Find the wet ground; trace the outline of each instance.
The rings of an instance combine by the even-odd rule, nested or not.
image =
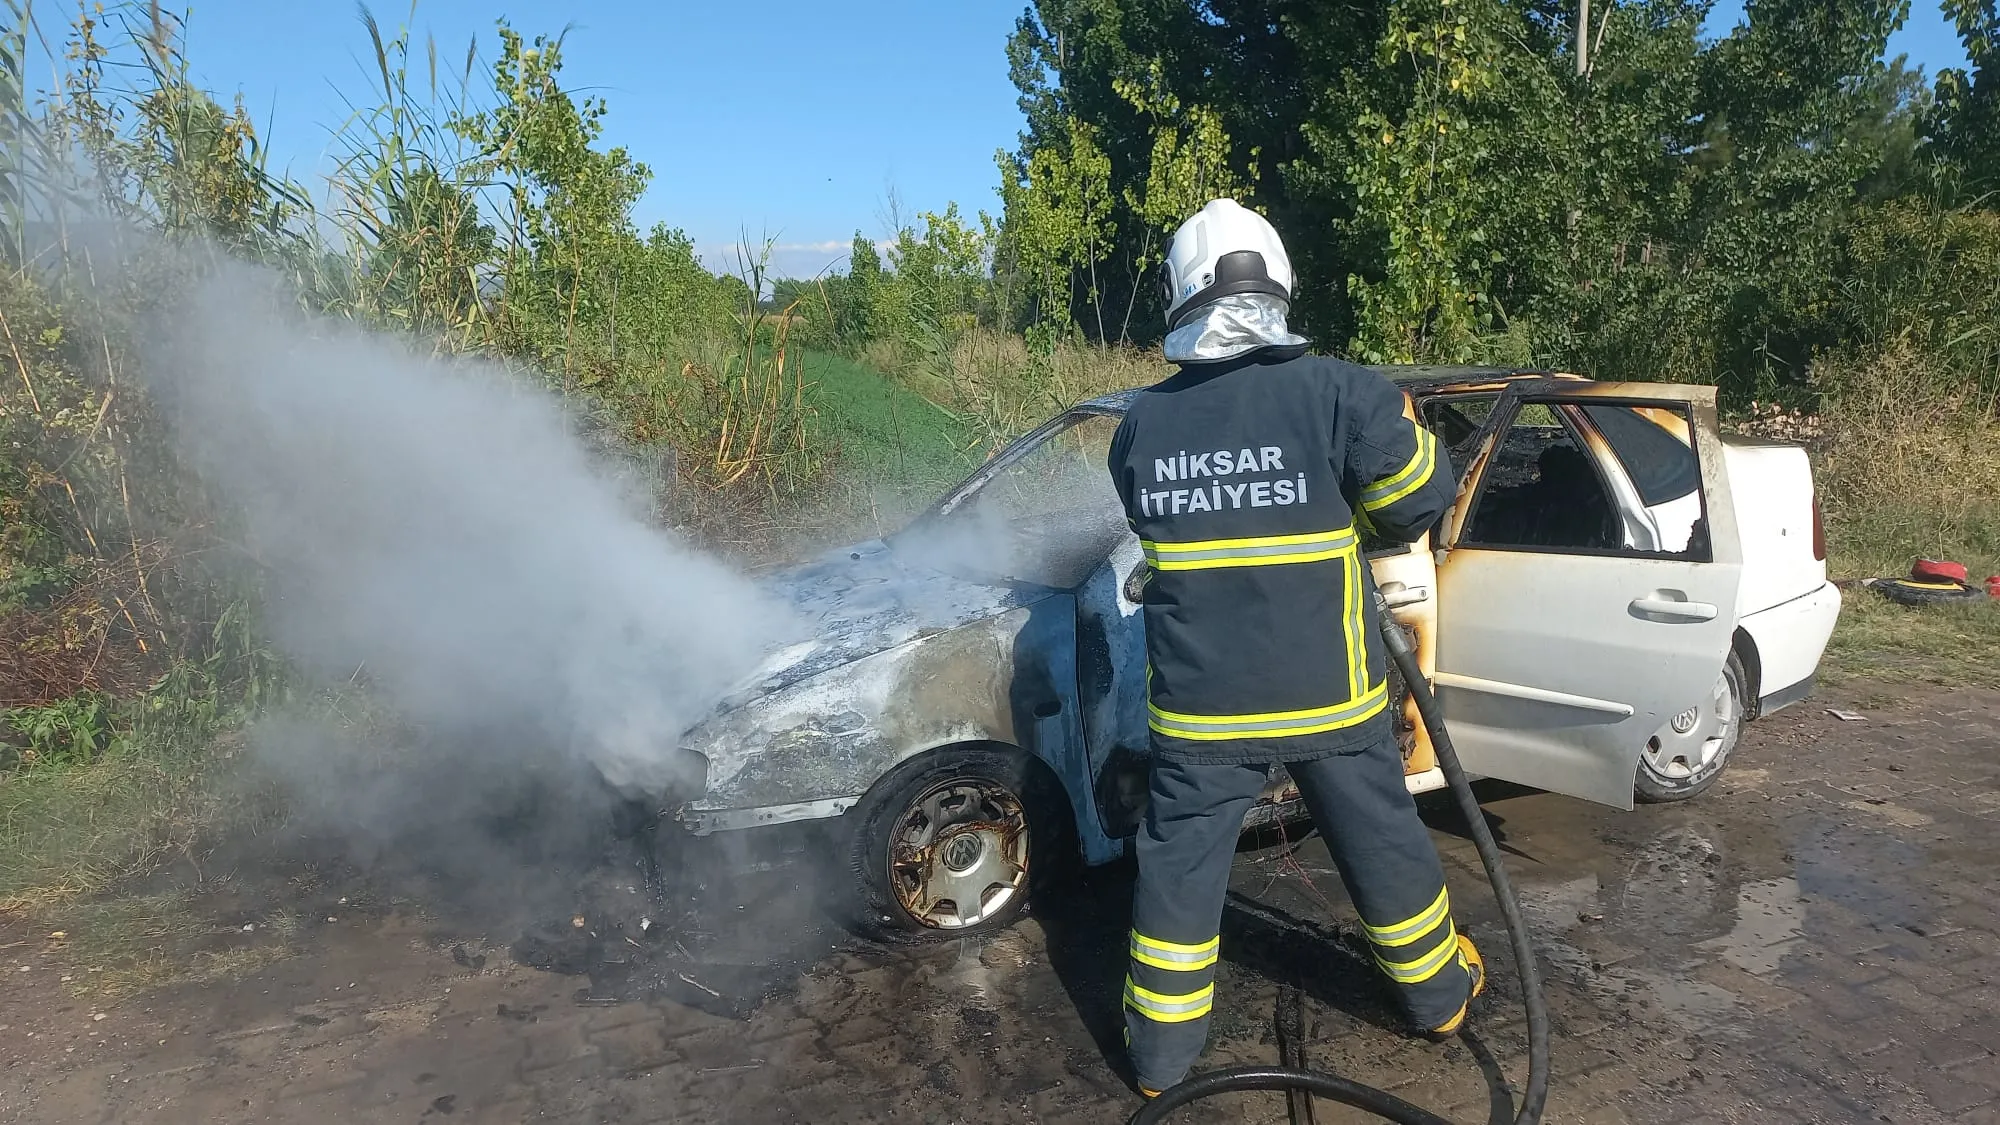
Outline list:
[[[233,984],[169,990],[98,1008],[58,983],[60,956],[29,943],[0,952],[0,1120],[48,1122],[1122,1121],[1134,1104],[1115,1067],[1127,873],[1100,871],[1066,899],[992,940],[898,950],[868,945],[817,919],[816,869],[795,865],[758,875],[686,940],[649,916],[625,871],[602,872],[586,924],[480,930],[431,910],[372,904],[364,886],[314,904],[305,953]],[[1555,1034],[1551,1122],[2000,1122],[2000,694],[1887,697],[1827,696],[1753,727],[1721,787],[1694,803],[1619,813],[1552,796],[1495,790],[1486,795],[1543,956]],[[1490,1120],[1521,1076],[1525,1046],[1513,974],[1473,851],[1441,808],[1433,819],[1463,924],[1486,948],[1496,978],[1468,1036],[1440,1047],[1402,1037],[1346,927],[1353,921],[1323,849],[1313,840],[1247,850],[1239,858],[1208,1066],[1277,1060],[1281,1048],[1471,1122]],[[1187,1114],[1186,1120],[1286,1121],[1283,1098],[1247,1096]],[[1830,704],[1864,710],[1858,723],[1827,715]],[[1318,1122],[1353,1120],[1343,1109],[1320,1105]]]

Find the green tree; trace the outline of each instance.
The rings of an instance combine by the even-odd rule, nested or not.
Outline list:
[[[1460,362],[1470,358],[1485,302],[1489,259],[1487,224],[1500,217],[1491,197],[1490,168],[1482,166],[1494,143],[1483,103],[1499,88],[1503,19],[1497,0],[1395,0],[1376,61],[1381,71],[1401,77],[1398,106],[1373,106],[1356,118],[1351,144],[1360,157],[1351,174],[1360,222],[1380,230],[1386,251],[1380,280],[1353,275],[1348,283],[1357,305],[1356,352],[1375,362]]]
[[[1968,191],[1975,194],[2000,190],[2000,3],[1995,0],[1944,0],[1944,11],[1952,18],[1968,56],[1970,68],[1948,68],[1937,75],[1935,107],[1928,119],[1932,139],[1941,156],[1955,167]]]
[[[1114,79],[1114,88],[1127,102],[1146,116],[1151,127],[1151,146],[1146,159],[1144,180],[1125,187],[1120,196],[1139,227],[1137,250],[1127,249],[1132,272],[1119,340],[1129,340],[1132,317],[1148,274],[1162,263],[1173,231],[1204,204],[1218,197],[1240,198],[1251,196],[1250,178],[1255,176],[1254,156],[1248,175],[1240,174],[1231,162],[1231,143],[1220,115],[1210,107],[1184,104],[1168,90],[1159,64],[1149,66],[1143,79]]]
[[[1114,200],[1099,253],[1099,277],[1144,260],[1161,221],[1146,185],[1175,152],[1159,146],[1162,104],[1208,108],[1215,116],[1211,148],[1285,236],[1300,278],[1294,316],[1307,332],[1383,358],[1501,358],[1581,365],[1608,375],[1723,379],[1739,392],[1800,381],[1836,289],[1837,244],[1860,204],[1909,190],[1928,179],[1914,139],[1924,102],[1907,73],[1879,61],[1904,0],[1754,0],[1742,25],[1718,41],[1704,38],[1705,0],[1626,0],[1577,27],[1578,6],[1541,0],[1405,0],[1358,6],[1323,0],[1040,0],[1016,27],[1008,57],[1029,125],[1002,183],[1022,278],[1046,286],[1023,215],[1042,218],[1057,208],[1022,206],[1027,171],[1039,154],[1066,155],[1068,134],[1083,127],[1107,159]]]
[[[30,135],[24,78],[25,52],[25,14],[19,0],[0,2],[0,19],[6,22],[0,30],[0,247],[1,261],[17,264],[26,258],[25,179],[28,173],[25,146]]]
[[[573,99],[560,85],[562,37],[538,36],[530,46],[502,20],[499,29],[501,52],[493,67],[493,85],[500,98],[496,106],[456,118],[454,128],[480,149],[485,175],[508,180],[512,197],[513,244],[521,250],[508,264],[504,298],[524,340],[560,369],[566,388],[574,378],[579,326],[614,323],[618,288],[613,264],[631,257],[636,249],[629,211],[649,182],[651,172],[620,147],[596,150],[607,108],[602,98]]]
[[[1099,271],[1111,248],[1113,192],[1110,157],[1099,145],[1093,127],[1069,118],[1059,143],[1037,146],[1019,158],[999,154],[1008,260],[1028,287],[1039,339],[1054,339],[1076,325],[1075,309],[1080,306],[1091,313],[1100,340],[1104,339],[1105,290]]]
[[[1356,109],[1346,76],[1373,68],[1374,47],[1384,28],[1385,7],[1323,0],[1206,0],[1201,4],[1126,0],[1039,0],[1018,24],[1009,44],[1010,65],[1030,125],[1003,181],[1018,178],[1035,151],[1065,152],[1072,121],[1090,126],[1094,145],[1108,157],[1111,204],[1099,276],[1105,305],[1157,312],[1158,286],[1136,264],[1149,259],[1147,240],[1165,223],[1135,213],[1146,199],[1152,154],[1163,123],[1157,109],[1169,97],[1190,117],[1166,121],[1184,138],[1201,131],[1194,107],[1216,119],[1206,137],[1228,153],[1222,162],[1242,189],[1241,201],[1265,213],[1285,233],[1303,285],[1294,302],[1295,316],[1333,337],[1348,334],[1344,277],[1357,263],[1346,224],[1353,210],[1344,149]],[[1308,146],[1315,132],[1338,139],[1322,158]],[[1135,313],[1134,323],[1158,325],[1157,319]]]
[[[883,275],[881,259],[873,242],[857,231],[850,246],[849,265],[843,296],[837,306],[835,327],[839,339],[850,346],[857,346],[875,338],[880,327],[877,312]]]
[[[889,268],[875,283],[873,313],[880,334],[891,337],[907,354],[921,359],[942,374],[949,372],[951,351],[967,331],[976,324],[989,303],[990,247],[984,234],[967,223],[954,202],[943,213],[923,212],[918,217],[924,224],[922,233],[908,226],[899,231],[888,252]]]

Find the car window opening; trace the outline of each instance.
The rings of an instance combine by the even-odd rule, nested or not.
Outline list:
[[[1475,446],[1475,440],[1489,419],[1498,399],[1496,393],[1442,395],[1425,400],[1420,409],[1420,416],[1426,429],[1430,430],[1444,445],[1450,454],[1454,468],[1461,470],[1470,462]]]
[[[1669,427],[1685,418],[1673,412],[1618,405],[1592,404],[1579,407],[1612,449],[1647,508],[1667,504],[1696,492],[1700,484],[1696,457],[1684,436],[1677,436]]]
[[[1580,404],[1524,403],[1507,425],[1487,468],[1464,537],[1466,545],[1645,555],[1707,560],[1708,546],[1698,463],[1689,439],[1693,429],[1683,407]]]
[[[1035,446],[987,478],[953,508],[897,542],[897,551],[917,564],[967,576],[1067,589],[1080,585],[1130,530],[1105,465],[1109,444],[1119,422],[1110,416],[1079,414],[1071,424],[1045,436]]]

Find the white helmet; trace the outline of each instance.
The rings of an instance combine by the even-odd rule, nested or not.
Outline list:
[[[1211,201],[1178,228],[1162,268],[1165,289],[1167,328],[1171,332],[1204,306],[1224,296],[1248,293],[1265,293],[1289,302],[1294,281],[1292,266],[1278,234],[1267,220],[1231,199],[1221,198]]]

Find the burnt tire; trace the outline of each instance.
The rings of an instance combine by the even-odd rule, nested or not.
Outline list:
[[[1662,736],[1670,739],[1674,736],[1664,731],[1642,752],[1635,777],[1635,799],[1640,803],[1667,803],[1692,799],[1715,786],[1740,738],[1754,701],[1749,698],[1749,679],[1738,656],[1733,652],[1728,657],[1714,697],[1702,706],[1727,710],[1715,745],[1698,754],[1678,754],[1672,745],[1662,746]]]
[[[851,923],[862,933],[884,941],[917,942],[987,935],[1010,926],[1028,908],[1031,894],[1068,869],[1076,848],[1067,798],[1059,782],[1041,762],[1020,751],[1000,746],[947,747],[912,759],[884,776],[843,819],[852,822],[847,843]]]

